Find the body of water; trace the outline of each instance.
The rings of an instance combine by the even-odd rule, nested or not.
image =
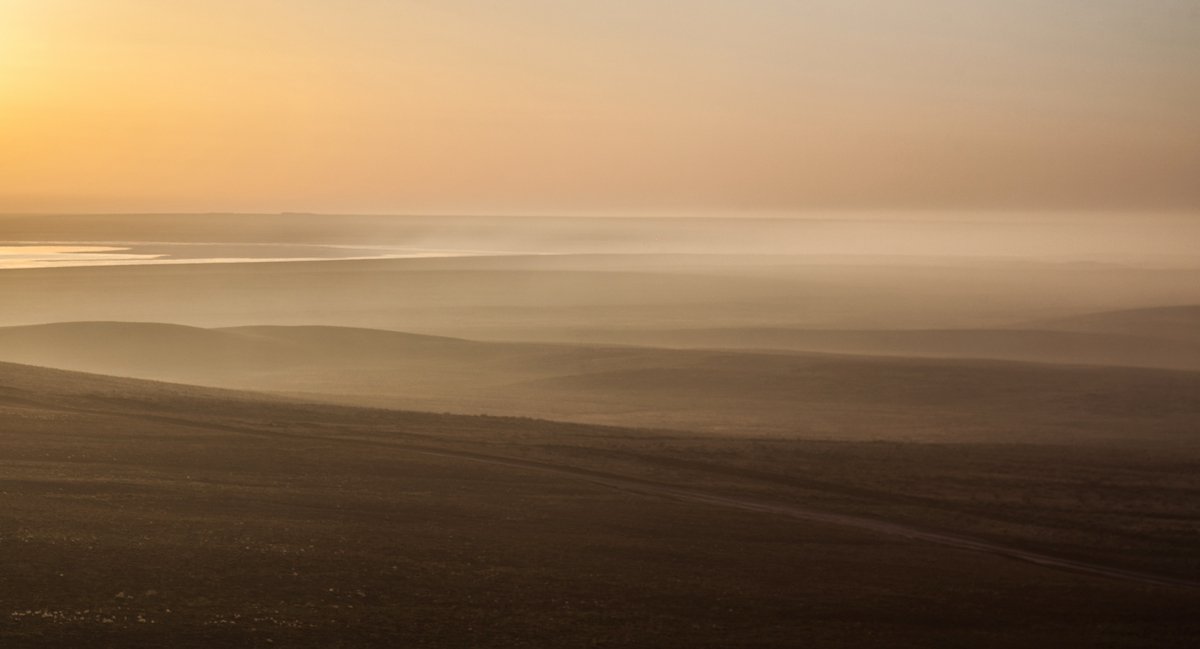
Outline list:
[[[310,244],[247,244],[152,242],[0,242],[0,270],[90,266],[187,264],[246,263],[451,257],[509,254],[487,251],[441,250],[402,248],[375,248]]]

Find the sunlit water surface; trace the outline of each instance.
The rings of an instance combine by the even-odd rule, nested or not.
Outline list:
[[[188,243],[162,242],[114,242],[101,245],[55,242],[0,242],[0,270],[64,267],[132,265],[243,263],[416,258],[473,256],[503,254],[497,252],[400,248],[374,248],[326,245]]]

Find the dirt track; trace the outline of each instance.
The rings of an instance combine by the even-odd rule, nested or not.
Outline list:
[[[334,436],[284,432],[177,417],[148,414],[136,415],[121,413],[126,416],[257,436],[388,447],[420,454],[551,473],[633,493],[787,517],[794,519],[848,527],[960,549],[1006,557],[1048,567],[1150,585],[1200,589],[1200,581],[1158,575],[1055,556],[991,541],[935,531],[908,524],[863,516],[814,510],[790,504],[711,494],[703,491],[558,464],[420,445],[378,437]],[[115,414],[99,410],[58,406],[60,410],[98,414]]]
[[[749,511],[761,512],[796,519],[848,527],[966,550],[987,553],[1060,569],[1152,585],[1200,588],[1200,582],[1140,572],[1054,556],[989,541],[942,533],[910,525],[862,516],[824,512],[786,504],[717,495],[695,490],[553,464],[454,451],[399,445],[417,453],[555,473],[630,492]]]

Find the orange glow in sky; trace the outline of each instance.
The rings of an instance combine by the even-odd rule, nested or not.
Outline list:
[[[818,208],[1200,208],[1200,5],[1194,2],[1026,0],[985,1],[585,0],[437,0],[205,0],[0,0],[0,211],[284,211],[536,213],[792,211]]]

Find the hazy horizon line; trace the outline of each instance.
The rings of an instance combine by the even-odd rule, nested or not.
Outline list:
[[[597,220],[704,219],[827,221],[891,221],[903,216],[954,216],[960,218],[980,215],[1035,218],[1039,216],[1070,216],[1087,217],[1110,216],[1192,216],[1200,218],[1200,208],[1052,208],[1020,209],[994,208],[844,208],[797,211],[713,211],[709,210],[687,211],[619,213],[615,212],[458,212],[324,211],[289,210],[271,211],[246,210],[183,210],[143,211],[0,211],[0,218],[29,217],[179,217],[202,216],[298,217],[438,218],[481,219],[593,219]]]

